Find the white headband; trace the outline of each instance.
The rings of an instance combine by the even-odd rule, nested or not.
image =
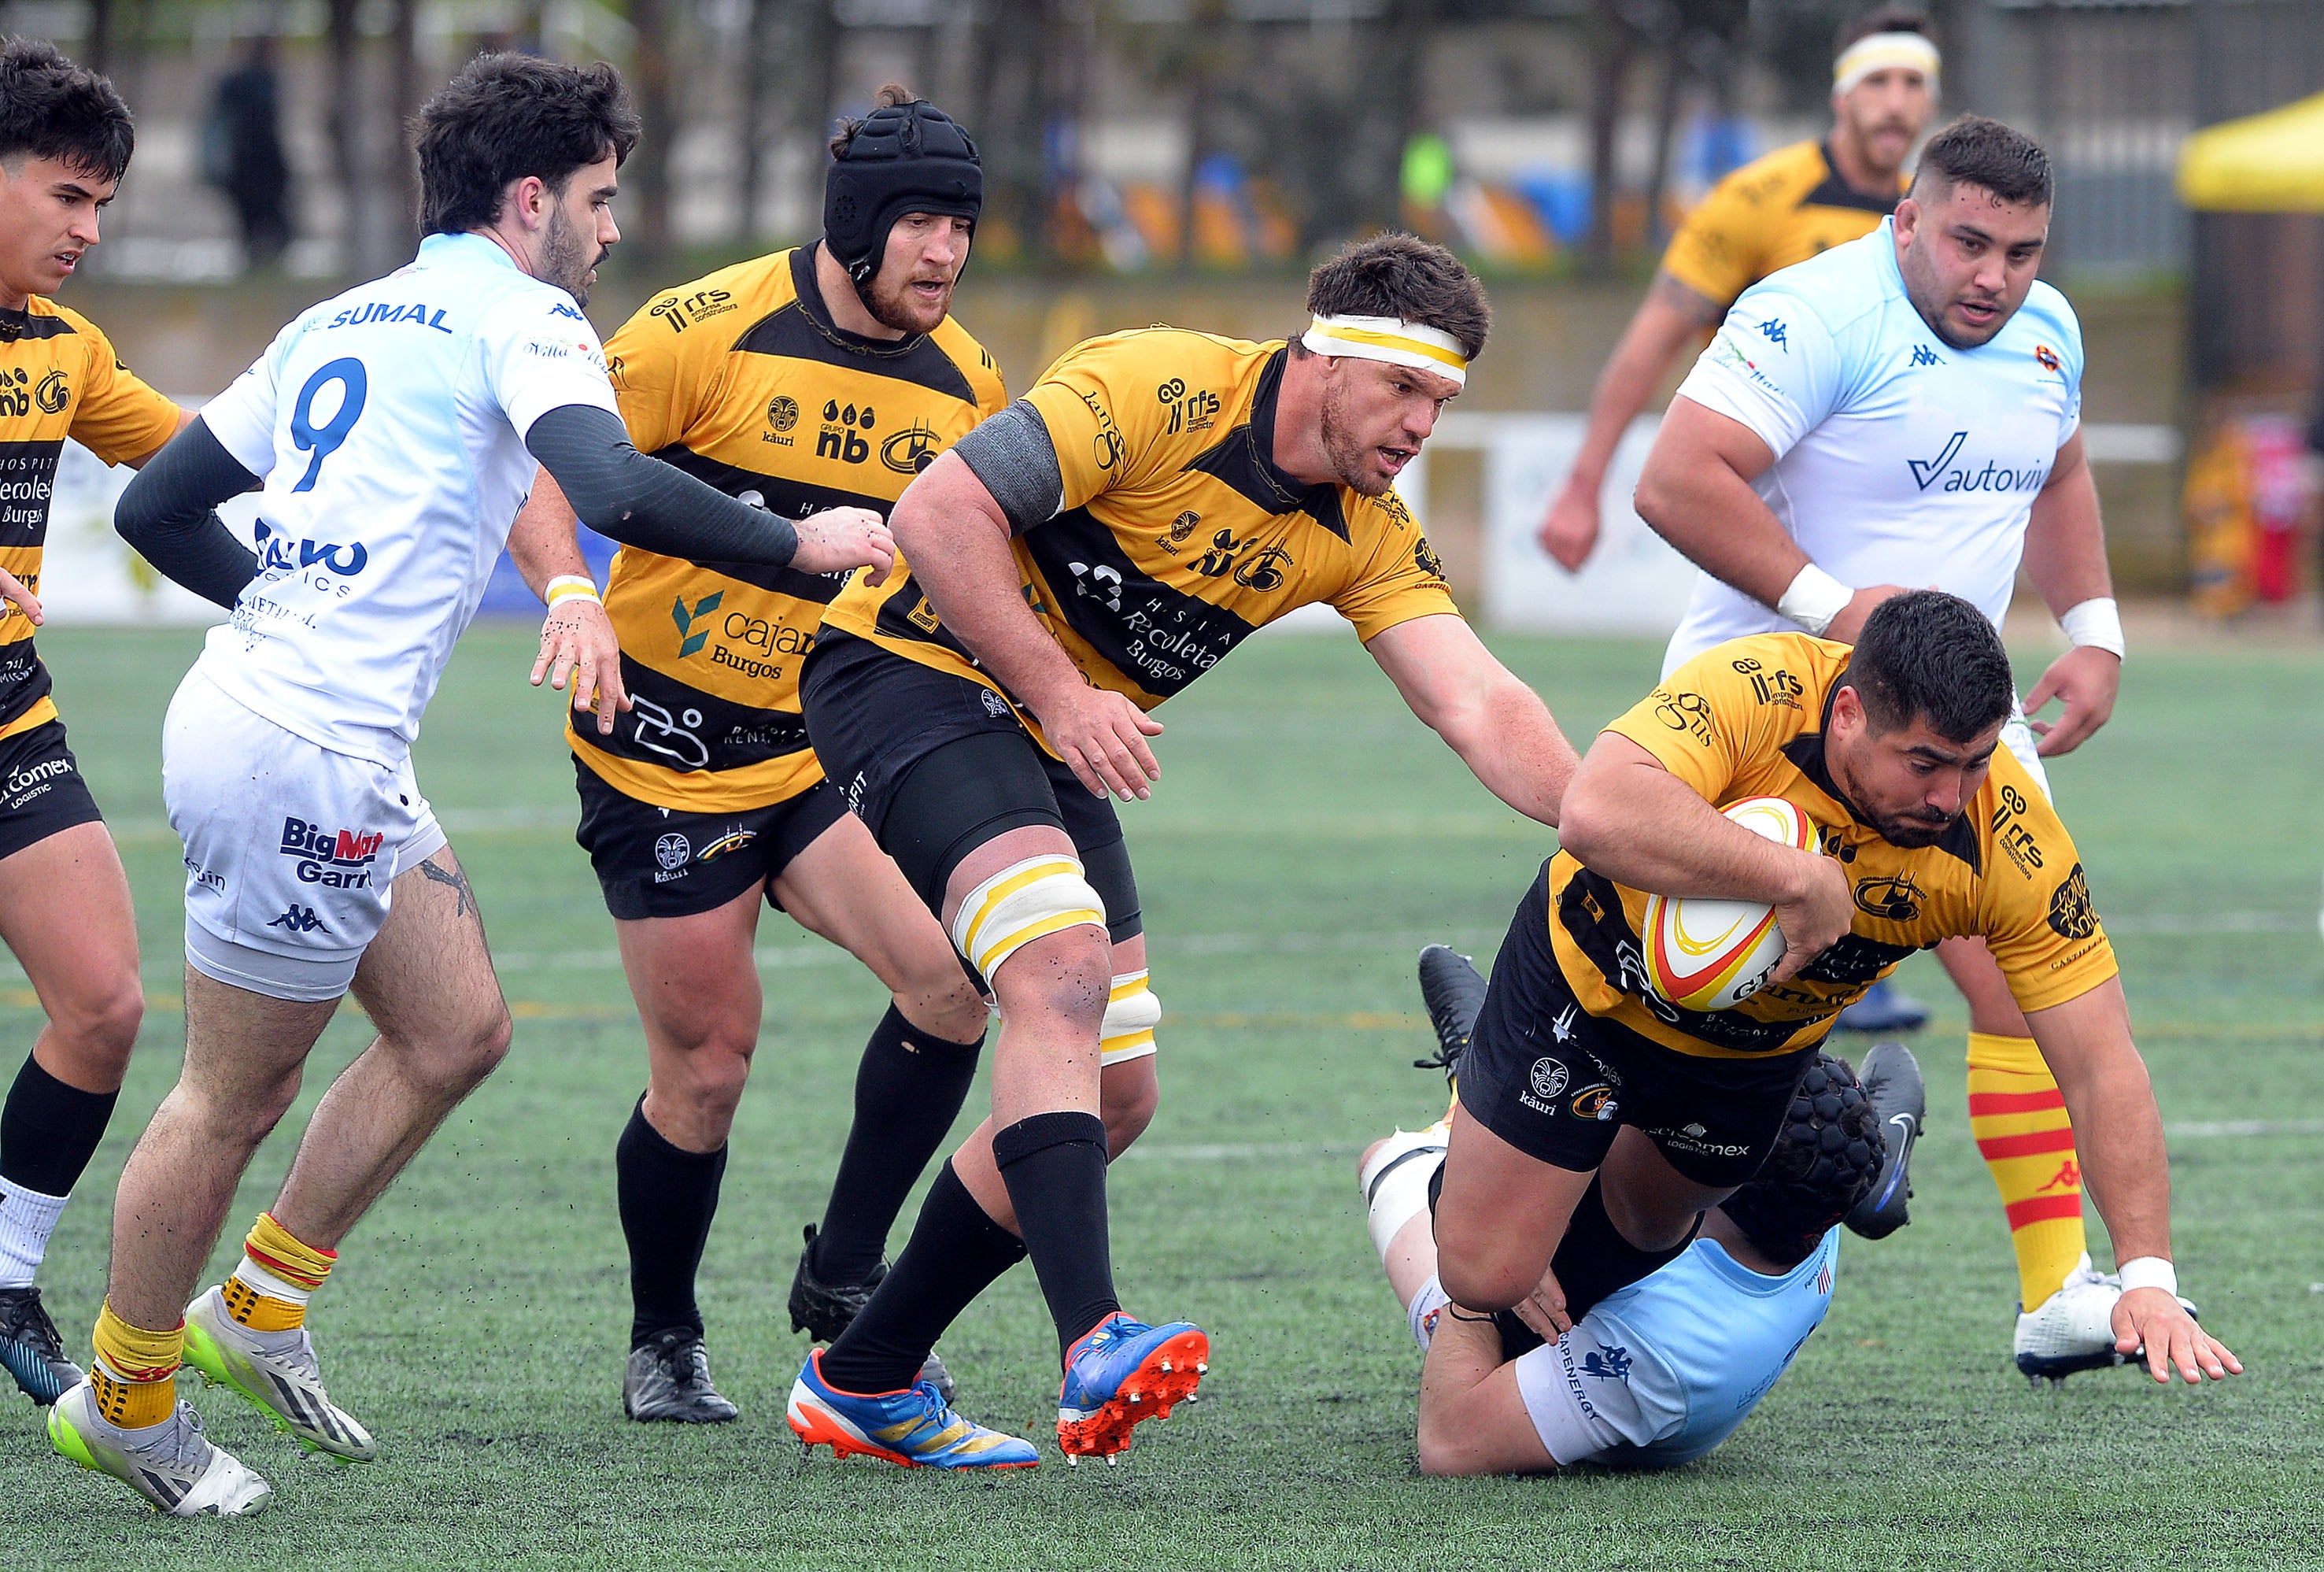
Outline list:
[[[1464,387],[1468,359],[1458,338],[1443,330],[1396,318],[1353,315],[1314,316],[1301,342],[1310,350],[1323,356],[1360,357],[1436,373]]]
[[[1870,75],[1882,70],[1899,68],[1921,71],[1933,88],[1940,73],[1940,53],[1930,40],[1918,32],[1891,32],[1870,34],[1858,41],[1840,56],[1834,65],[1834,92],[1844,96]]]

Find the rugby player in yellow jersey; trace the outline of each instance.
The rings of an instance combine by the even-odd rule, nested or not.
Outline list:
[[[1573,755],[1541,701],[1488,653],[1456,611],[1430,545],[1391,489],[1482,348],[1489,320],[1481,286],[1446,251],[1402,235],[1352,245],[1310,275],[1311,326],[1296,341],[1253,344],[1165,327],[1100,338],[1067,352],[1026,395],[936,460],[893,510],[899,569],[881,585],[859,576],[833,605],[801,683],[807,720],[825,768],[999,998],[991,1116],[940,1171],[905,1251],[845,1334],[807,1363],[793,1388],[789,1420],[804,1440],[911,1464],[1020,1466],[1038,1460],[1032,1446],[955,1419],[913,1372],[959,1310],[1029,1251],[1055,1324],[1062,1363],[1056,1437],[1068,1456],[1121,1451],[1134,1424],[1190,1396],[1208,1358],[1206,1335],[1185,1321],[1149,1325],[1123,1314],[1112,1285],[1104,1169],[1153,1116],[1158,1000],[1148,985],[1139,898],[1110,794],[1145,799],[1159,775],[1148,712],[1187,686],[1258,628],[1304,604],[1328,603],[1344,615],[1409,703],[1499,798],[1551,824]]]
[[[966,1098],[988,1011],[943,931],[822,772],[798,708],[798,669],[844,576],[698,563],[625,548],[615,557],[600,613],[575,542],[572,511],[545,473],[510,542],[521,570],[554,601],[544,660],[554,661],[563,627],[593,659],[574,693],[624,692],[630,713],[601,702],[597,725],[567,725],[583,812],[577,835],[597,873],[647,1036],[650,1082],[616,1146],[616,1177],[634,1301],[623,1409],[632,1420],[718,1421],[738,1413],[711,1381],[695,1285],[762,1013],[753,946],[761,899],[860,958],[894,994],[857,1071],[855,1120],[819,1231],[811,1225],[789,1298],[794,1328],[836,1337],[881,1278],[887,1230]],[[887,508],[930,460],[1006,402],[994,362],[947,314],[981,203],[981,173],[973,142],[934,106],[893,86],[832,142],[824,239],[722,270],[650,301],[606,346],[613,383],[635,446],[736,496],[788,516]]]
[[[51,488],[65,439],[78,440],[107,463],[141,466],[190,418],[124,367],[94,324],[49,300],[99,238],[99,211],[113,197],[133,153],[133,119],[111,83],[37,41],[0,43],[0,935],[24,970],[49,1018],[0,1108],[0,1362],[34,1402],[50,1403],[83,1377],[65,1352],[32,1281],[61,1210],[106,1127],[140,1023],[143,1005],[130,892],[115,847],[69,745],[33,638]]]
[[[1983,937],[2007,979],[2081,1133],[2087,1179],[2116,1247],[2123,1289],[2111,1315],[2118,1351],[2139,1349],[2156,1380],[2219,1378],[2241,1367],[2175,1298],[2163,1123],[2133,1038],[2116,965],[2067,832],[2024,766],[1999,742],[2015,698],[2008,661],[1994,626],[1972,603],[1938,591],[1909,591],[1874,609],[1853,648],[1794,633],[1731,640],[1685,663],[1599,736],[1563,797],[1561,846],[1517,911],[1465,1052],[1434,1222],[1441,1281],[1454,1303],[1495,1312],[1533,1299],[1571,1318],[1678,1255],[1701,1218],[1757,1172],[1836,1012],[1913,951],[1957,934]],[[1639,948],[1647,892],[1771,904],[1789,946],[1768,985],[1732,1008],[1698,1013],[1654,994]],[[1797,804],[1821,829],[1816,850],[1780,846],[1723,818],[1720,806],[1766,794]]]
[[[1772,273],[1869,232],[1894,210],[1906,189],[1904,163],[1928,122],[1938,92],[1939,59],[1923,14],[1893,5],[1868,13],[1843,26],[1836,41],[1831,130],[1824,140],[1787,144],[1728,174],[1688,216],[1666,249],[1659,271],[1594,386],[1586,431],[1572,468],[1544,519],[1537,536],[1543,550],[1570,571],[1578,571],[1598,542],[1605,474],[1623,434],[1664,380],[1683,348],[1716,326],[1742,291]]]

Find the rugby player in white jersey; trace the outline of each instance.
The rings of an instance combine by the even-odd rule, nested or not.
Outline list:
[[[2073,643],[2025,697],[2024,711],[2063,701],[2056,722],[2013,717],[2001,737],[2046,791],[2041,759],[2069,753],[2106,722],[2115,703],[2123,650],[2096,492],[2079,428],[2083,352],[2080,326],[2064,296],[2035,278],[2049,228],[2053,185],[2047,155],[2029,136],[1975,116],[1944,127],[1923,150],[1910,195],[1873,234],[1776,273],[1742,294],[1671,405],[1636,492],[1638,513],[1704,570],[1665,660],[1665,673],[1731,637],[1798,629],[1851,641],[1873,606],[1902,587],[1939,587],[1969,600],[1998,625],[2022,566]],[[2090,1270],[2082,1226],[2080,1166],[2061,1094],[1983,939],[1944,941],[1937,953],[1969,1004],[1970,1120],[2012,1227],[2023,1290],[2014,1352],[2025,1374],[2049,1377],[2121,1361],[2109,1319],[2120,1284]],[[1901,1194],[1885,1216],[1850,1219],[1874,1237],[1902,1222]]]
[[[238,1515],[264,1503],[266,1482],[206,1439],[192,1405],[175,1401],[171,1378],[181,1359],[241,1393],[306,1447],[350,1462],[374,1456],[372,1437],[327,1396],[303,1318],[341,1241],[444,1117],[501,1059],[512,1032],[471,890],[413,776],[409,750],[456,639],[471,617],[539,462],[592,526],[627,542],[692,557],[830,571],[893,559],[884,525],[859,509],[790,522],[747,506],[633,449],[622,427],[596,338],[579,306],[617,232],[610,212],[617,167],[639,136],[616,74],[505,54],[479,58],[424,106],[418,120],[424,239],[411,265],[311,309],[141,474],[121,502],[115,526],[165,574],[234,608],[178,691],[165,725],[162,785],[187,866],[186,1066],[132,1156],[117,1193],[110,1281],[89,1375],[51,1410],[51,1443],[69,1459],[117,1476],[166,1513]],[[307,1054],[350,990],[380,1032],[322,1097],[277,1201],[251,1231],[241,1263],[222,1286],[194,1291],[248,1160],[295,1096]],[[255,561],[209,510],[264,477]]]

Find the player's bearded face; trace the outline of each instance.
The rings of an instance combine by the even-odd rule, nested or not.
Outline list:
[[[618,241],[620,234],[612,216],[611,203],[615,189],[616,160],[609,153],[604,160],[574,171],[562,193],[556,193],[549,208],[537,276],[568,291],[579,305],[586,307],[597,268]]]
[[[948,216],[909,213],[899,218],[890,230],[881,264],[871,282],[868,310],[882,325],[901,333],[923,333],[934,330],[945,319],[956,282],[968,258],[973,226],[968,220]]]
[[[1391,488],[1397,476],[1419,452],[1446,402],[1460,391],[1448,378],[1407,367],[1344,356],[1332,359],[1320,407],[1320,437],[1336,479],[1363,496],[1379,496]]]
[[[1923,717],[1881,734],[1870,726],[1859,704],[1835,703],[1826,757],[1835,781],[1858,815],[1891,845],[1910,849],[1933,846],[1964,814],[1987,774],[2002,723],[1965,744],[1941,737]]]
[[[2006,202],[1984,189],[1964,183],[1932,189],[1900,204],[1895,218],[1900,269],[1912,303],[1935,333],[1956,349],[1972,349],[1991,340],[2023,304],[2037,274],[2048,229],[2050,207]]]
[[[1836,103],[1840,118],[1861,155],[1877,171],[1894,177],[1929,119],[1932,99],[1926,75],[1917,70],[1898,67],[1871,73]]]
[[[0,296],[19,306],[23,296],[52,293],[72,274],[87,249],[99,238],[98,205],[113,197],[115,182],[51,158],[25,156],[13,174],[0,169]]]

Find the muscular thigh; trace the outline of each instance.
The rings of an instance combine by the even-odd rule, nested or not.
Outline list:
[[[754,952],[761,892],[753,886],[713,909],[680,916],[616,920],[615,931],[628,984],[644,1022],[650,1048],[685,1050],[716,1040],[746,1049],[755,1041],[762,1003]]]
[[[102,822],[84,822],[56,832],[0,859],[0,936],[23,966],[46,1011],[52,1018],[98,1006],[114,992],[137,985],[138,947],[129,888],[111,836]]]
[[[387,914],[358,965],[351,990],[382,1034],[408,1040],[435,1041],[472,1029],[479,1020],[498,1018],[507,1009],[491,964],[484,927],[468,879],[447,844],[398,874],[392,883]]]

